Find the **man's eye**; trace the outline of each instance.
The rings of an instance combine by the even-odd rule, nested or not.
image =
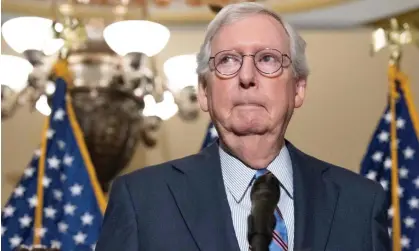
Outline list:
[[[219,63],[222,64],[228,63],[232,63],[236,61],[237,61],[235,57],[230,55],[229,55],[222,57]]]

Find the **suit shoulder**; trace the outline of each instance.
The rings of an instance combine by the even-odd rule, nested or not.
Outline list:
[[[380,184],[361,175],[355,172],[340,166],[321,160],[312,156],[306,155],[314,163],[318,166],[324,168],[325,172],[325,176],[340,187],[345,190],[353,190],[353,192],[365,194],[370,192],[372,196],[374,194],[380,192],[385,192]]]
[[[123,180],[128,184],[134,183],[138,183],[142,182],[147,184],[151,182],[157,182],[166,178],[170,176],[173,171],[173,166],[179,163],[186,162],[190,162],[195,160],[199,154],[189,155],[184,157],[175,159],[157,164],[143,167],[129,173],[121,175],[116,179]]]

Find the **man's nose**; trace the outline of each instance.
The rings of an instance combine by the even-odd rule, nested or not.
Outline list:
[[[239,77],[240,85],[243,88],[248,88],[256,86],[256,82],[255,79],[257,72],[257,70],[254,64],[254,60],[252,56],[244,56],[243,59],[243,63],[239,73]]]

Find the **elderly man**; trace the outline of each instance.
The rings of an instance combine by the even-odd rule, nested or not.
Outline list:
[[[101,235],[96,247],[97,251],[157,251],[164,250],[195,251],[248,251],[250,247],[247,239],[248,225],[247,218],[251,212],[252,205],[250,194],[256,175],[261,172],[273,174],[280,182],[280,198],[275,215],[276,223],[269,250],[385,251],[390,250],[388,231],[386,224],[385,195],[380,186],[356,174],[317,159],[300,151],[283,137],[294,110],[302,105],[305,97],[307,76],[309,72],[305,55],[305,43],[293,28],[274,13],[255,3],[241,3],[226,6],[209,25],[204,42],[198,55],[198,73],[200,77],[199,102],[203,111],[208,112],[219,134],[219,140],[197,154],[143,169],[116,179],[112,188]]]

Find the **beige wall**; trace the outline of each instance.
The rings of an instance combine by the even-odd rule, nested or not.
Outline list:
[[[387,89],[386,71],[388,53],[384,52],[372,58],[369,54],[370,30],[346,30],[344,31],[306,31],[302,33],[308,44],[308,57],[312,72],[309,81],[307,99],[303,107],[296,111],[286,137],[303,150],[320,158],[358,172],[360,162],[373,131],[385,106]],[[14,119],[2,122],[2,205],[5,202],[18,177],[30,159],[32,153],[40,140],[43,118],[39,113],[29,113],[28,109],[21,109]],[[194,153],[198,150],[203,139],[208,120],[207,114],[203,114],[198,121],[186,123],[176,117],[165,123],[157,135],[159,139],[158,147],[154,149],[139,148],[127,171]],[[197,51],[203,36],[203,27],[174,28],[169,44],[159,56],[159,66],[170,56]],[[419,107],[419,49],[412,46],[406,47],[402,66],[411,78],[412,86],[416,107]]]

